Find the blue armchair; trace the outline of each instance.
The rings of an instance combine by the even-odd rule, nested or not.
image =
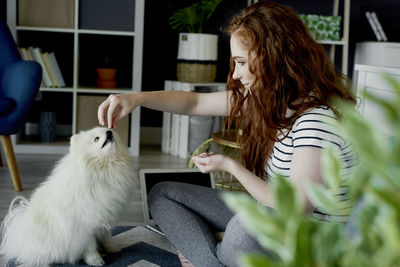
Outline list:
[[[21,191],[22,189],[14,153],[10,137],[10,135],[18,132],[23,124],[25,119],[36,96],[39,89],[42,77],[42,70],[40,65],[33,61],[23,61],[20,55],[9,29],[5,23],[0,20],[0,111],[0,137],[2,146],[13,183],[16,191]]]

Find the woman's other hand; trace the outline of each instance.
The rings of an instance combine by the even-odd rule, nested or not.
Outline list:
[[[109,97],[99,105],[98,110],[98,120],[100,125],[105,126],[107,121],[108,125],[106,126],[109,128],[115,128],[117,122],[123,117],[130,113],[137,106],[133,100],[132,94],[120,94],[118,95],[109,95]]]
[[[228,168],[226,167],[229,161],[232,160],[230,157],[224,155],[211,153],[202,153],[200,154],[192,157],[192,160],[197,167],[198,167],[201,172],[206,173],[207,173],[215,171],[227,171]]]

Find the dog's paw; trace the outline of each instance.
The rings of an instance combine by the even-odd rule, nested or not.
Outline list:
[[[85,263],[91,266],[103,266],[105,263],[101,256],[97,253],[92,253],[94,254],[85,255],[84,259]]]

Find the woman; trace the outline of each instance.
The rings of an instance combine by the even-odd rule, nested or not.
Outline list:
[[[336,119],[335,110],[328,101],[334,97],[354,102],[354,97],[348,90],[344,79],[330,62],[323,47],[314,41],[295,12],[290,7],[270,2],[259,2],[245,9],[233,18],[227,29],[230,36],[231,54],[231,68],[228,78],[226,92],[202,93],[172,91],[142,92],[111,96],[99,106],[98,116],[100,124],[105,125],[105,116],[107,111],[108,127],[114,127],[117,121],[138,106],[142,106],[172,113],[201,116],[226,116],[228,128],[234,123],[243,131],[237,140],[241,145],[241,157],[245,165],[225,155],[206,153],[193,157],[193,161],[202,172],[225,171],[231,173],[261,205],[274,208],[271,184],[277,174],[288,177],[303,198],[307,212],[326,219],[330,216],[321,213],[309,202],[304,188],[308,182],[321,183],[321,151],[328,145],[333,146],[343,158],[343,173],[351,169],[353,155],[347,143],[327,121]],[[155,221],[171,242],[181,252],[180,257],[183,266],[237,266],[237,255],[244,252],[263,252],[256,240],[243,228],[237,217],[228,209],[220,198],[217,190],[192,185],[166,182],[155,185],[149,196],[149,207]],[[217,241],[212,234],[217,231],[225,231],[222,241]]]

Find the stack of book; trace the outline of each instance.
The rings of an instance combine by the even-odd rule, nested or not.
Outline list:
[[[164,111],[163,115],[162,138],[162,144],[161,146],[162,152],[169,154],[178,156],[182,158],[186,158],[190,157],[190,134],[189,130],[190,122],[190,117],[186,115],[172,114]],[[190,92],[201,92],[199,91],[213,92],[224,91],[226,87],[225,83],[191,83],[176,81],[170,81],[166,80],[164,84],[164,90],[167,91],[174,90]]]
[[[37,62],[41,65],[43,74],[42,77],[42,87],[65,87],[65,82],[62,74],[56,59],[54,52],[42,52],[41,48],[37,47],[31,47],[27,48],[19,47],[20,54],[23,60],[33,60]]]
[[[373,11],[371,12],[367,10],[365,14],[372,29],[378,41],[386,41],[388,40],[386,35],[378,18],[375,12]]]

